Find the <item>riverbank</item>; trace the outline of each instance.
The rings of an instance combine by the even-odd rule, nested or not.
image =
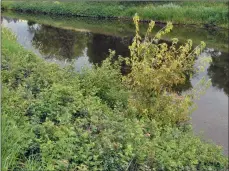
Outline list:
[[[41,14],[31,14],[16,12],[3,12],[2,16],[7,18],[10,17],[9,21],[13,19],[23,20],[27,20],[29,24],[43,24],[49,26],[66,29],[67,30],[72,30],[86,32],[90,32],[100,34],[108,35],[122,38],[125,37],[133,37],[135,33],[134,24],[131,22],[112,21],[107,19],[103,19],[81,18],[82,17],[76,18],[73,16],[69,17],[63,16],[53,16]],[[227,53],[228,51],[228,31],[224,30],[218,30],[204,29],[193,27],[187,26],[181,27],[183,26],[174,26],[174,31],[171,32],[163,37],[164,40],[169,41],[174,37],[178,38],[181,43],[184,43],[187,39],[191,38],[195,47],[202,41],[206,42],[208,48],[213,48],[216,50]],[[140,28],[141,35],[143,35],[147,29],[148,23],[141,23]],[[154,34],[166,25],[156,25],[152,32],[153,36]]]
[[[2,10],[8,10],[19,11],[25,13],[39,13],[53,15],[79,16],[84,17],[106,18],[115,19],[132,20],[133,15],[136,13],[141,17],[142,21],[149,22],[147,21],[152,20],[157,21],[157,23],[166,23],[167,21],[171,21],[175,24],[182,25],[186,24],[191,25],[197,25],[207,27],[217,27],[228,28],[228,8],[226,2],[186,2],[166,3],[162,2],[158,3],[152,2],[99,2],[61,2],[57,1],[53,2],[47,1],[40,2],[28,1],[25,2],[21,1],[2,1]]]
[[[222,151],[214,145],[208,144],[202,141],[192,133],[189,127],[160,127],[157,121],[144,118],[137,118],[133,109],[128,105],[129,91],[123,86],[120,79],[121,75],[116,67],[112,67],[108,59],[101,67],[95,67],[90,70],[83,71],[81,74],[75,72],[69,67],[62,69],[54,64],[47,63],[32,53],[24,49],[16,41],[16,37],[8,30],[2,27],[2,82],[3,86],[2,113],[2,142],[2,170],[12,170],[16,169],[25,170],[57,170],[78,169],[91,170],[98,169],[102,170],[133,169],[154,169],[179,170],[183,168],[206,170],[224,170],[227,166],[227,159],[222,155]],[[179,110],[174,111],[173,108],[168,108],[169,111],[164,110],[157,116],[165,118],[169,115],[176,116]]]

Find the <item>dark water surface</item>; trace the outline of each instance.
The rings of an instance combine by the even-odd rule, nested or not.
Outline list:
[[[129,56],[129,52],[128,47],[130,44],[135,31],[134,26],[131,22],[112,21],[104,20],[94,20],[87,18],[71,18],[53,17],[41,15],[40,16],[11,13],[3,13],[1,19],[2,25],[12,30],[17,36],[17,41],[27,49],[31,50],[39,56],[50,62],[55,62],[62,66],[68,65],[73,60],[75,67],[78,72],[84,65],[89,67],[93,64],[99,63],[108,56],[108,49],[115,50],[117,55]],[[197,101],[198,109],[193,113],[192,118],[193,127],[197,135],[203,131],[203,139],[211,141],[223,147],[225,154],[228,154],[228,106],[229,84],[229,70],[228,37],[227,31],[198,29],[193,27],[175,27],[172,32],[167,35],[163,41],[167,41],[176,36],[183,44],[189,38],[193,40],[194,45],[198,45],[202,40],[206,42],[207,48],[202,54],[202,56],[212,56],[212,63],[208,66],[207,70],[189,81],[189,84],[182,88],[184,90],[191,88],[202,76],[206,76],[212,80],[212,85],[202,97]],[[143,33],[147,28],[147,24],[140,24]],[[157,26],[154,30],[154,32],[158,31],[163,26]]]

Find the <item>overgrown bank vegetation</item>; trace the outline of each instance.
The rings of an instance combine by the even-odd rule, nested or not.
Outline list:
[[[194,69],[193,65],[197,55],[202,52],[204,42],[192,51],[192,41],[188,40],[183,46],[177,47],[177,39],[172,40],[173,44],[169,47],[165,43],[157,44],[158,40],[172,29],[171,22],[153,37],[150,36],[155,23],[151,22],[144,39],[139,36],[139,18],[135,16],[136,35],[130,48],[130,58],[121,58],[116,62],[112,61],[113,51],[108,59],[104,61],[101,67],[95,66],[91,69],[86,69],[77,74],[72,67],[61,68],[54,64],[47,63],[30,52],[25,50],[16,41],[16,37],[8,30],[2,27],[2,89],[3,93],[2,102],[2,143],[2,170],[60,170],[79,171],[104,170],[140,170],[144,171],[151,170],[167,170],[171,171],[190,170],[227,170],[227,158],[223,156],[220,148],[202,141],[192,133],[191,126],[185,123],[188,119],[194,105],[192,100],[202,92],[202,88],[206,88],[209,82],[203,79],[193,90],[179,97],[173,89],[173,85],[182,83],[195,72],[202,72],[203,66]],[[120,72],[120,64],[131,66],[131,72],[123,77]]]
[[[228,6],[226,2],[219,2],[215,1],[205,2],[177,2],[169,3],[163,2],[159,3],[139,2],[82,2],[84,1],[75,2],[43,1],[44,2],[24,1],[9,1],[2,1],[2,9],[7,10],[11,10],[24,12],[31,13],[40,13],[57,15],[80,16],[84,16],[104,18],[118,18],[131,19],[133,15],[137,12],[143,20],[152,20],[163,22],[171,21],[178,24],[195,24],[199,25],[206,24],[209,26],[213,26],[216,25],[222,27],[227,28],[228,24]]]

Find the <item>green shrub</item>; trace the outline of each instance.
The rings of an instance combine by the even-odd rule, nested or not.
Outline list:
[[[155,102],[153,106],[158,109],[152,117],[135,117],[143,114],[137,112],[129,101],[133,99],[140,99],[135,88],[131,88],[122,82],[119,63],[112,61],[112,56],[104,61],[101,67],[96,66],[78,73],[74,72],[72,67],[61,68],[54,64],[47,63],[30,52],[26,51],[17,43],[14,35],[7,28],[2,28],[2,74],[3,94],[2,105],[3,129],[2,136],[4,140],[2,144],[3,156],[2,170],[60,170],[85,170],[161,170],[186,170],[191,169],[214,170],[227,168],[227,159],[218,147],[204,143],[197,137],[193,135],[192,131],[185,126],[170,126],[178,119],[176,112],[182,117],[189,104],[182,105],[181,101],[176,101],[176,111],[172,110],[174,97],[170,96],[164,97],[160,90],[153,97]],[[137,103],[144,105],[145,101],[137,101]]]
[[[110,57],[107,58],[110,60],[106,60],[102,62],[102,67],[97,66],[93,66],[93,71],[95,72],[91,72],[91,69],[85,69],[83,73],[81,75],[81,84],[84,85],[83,90],[84,90],[86,94],[96,95],[97,96],[104,100],[106,104],[112,108],[116,106],[123,107],[127,107],[128,99],[128,92],[126,88],[122,85],[122,78],[120,70],[121,70],[120,66],[116,64],[112,64],[111,60],[114,56],[114,52],[111,52]]]
[[[131,68],[131,72],[128,75],[123,77],[124,83],[127,87],[133,91],[133,95],[129,100],[129,106],[137,110],[139,117],[148,117],[164,124],[172,124],[172,125],[189,120],[190,108],[193,108],[193,103],[194,94],[190,93],[185,95],[178,96],[174,89],[174,85],[183,84],[191,77],[193,73],[198,72],[204,67],[201,66],[194,68],[195,59],[202,51],[205,45],[202,41],[200,45],[193,49],[191,40],[189,40],[183,45],[177,48],[178,39],[173,39],[170,47],[165,43],[157,43],[161,36],[171,31],[172,27],[172,23],[168,23],[166,27],[162,29],[152,38],[150,34],[155,24],[154,21],[150,23],[144,39],[143,40],[139,34],[139,17],[135,15],[134,20],[136,28],[136,35],[130,48],[130,57],[124,59],[125,63]],[[203,79],[200,84],[204,87],[207,87],[210,82]],[[209,62],[205,60],[199,60],[203,63]],[[197,92],[201,89],[197,90],[195,86],[193,90]]]

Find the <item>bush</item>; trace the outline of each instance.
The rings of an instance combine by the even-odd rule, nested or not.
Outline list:
[[[185,126],[178,126],[172,123],[180,121],[181,116],[186,116],[186,109],[191,106],[187,102],[176,101],[173,96],[164,96],[163,92],[156,88],[152,97],[154,101],[151,111],[155,107],[154,115],[143,117],[144,113],[135,110],[135,105],[131,105],[131,101],[136,100],[136,103],[142,104],[141,109],[150,104],[142,101],[141,84],[132,84],[127,80],[133,78],[134,82],[138,81],[137,70],[132,64],[132,71],[126,78],[128,85],[124,83],[120,71],[119,61],[126,62],[121,59],[117,62],[112,61],[112,56],[104,61],[101,67],[96,66],[91,69],[87,69],[79,73],[74,72],[72,67],[61,68],[54,64],[47,63],[30,52],[22,48],[16,41],[15,37],[7,28],[2,28],[2,73],[3,95],[2,106],[3,128],[3,159],[2,170],[82,170],[161,170],[186,170],[191,169],[214,170],[227,168],[227,160],[222,154],[220,149],[214,145],[210,145],[203,142],[197,137],[193,135],[192,131]],[[137,53],[145,43],[135,40],[134,45],[137,41]],[[151,94],[152,85],[144,85]],[[176,110],[171,110],[175,102]],[[162,68],[158,67],[155,71],[159,72]],[[150,69],[148,63],[145,68]],[[130,61],[134,58],[133,52]],[[164,85],[169,85],[165,80]]]
[[[139,34],[139,17],[135,15],[134,20],[136,28],[136,35],[130,48],[130,57],[124,59],[125,63],[131,68],[131,72],[126,76],[123,77],[124,83],[128,87],[133,91],[133,96],[129,99],[131,108],[132,106],[137,112],[139,117],[144,117],[146,116],[151,119],[155,119],[163,124],[172,124],[172,125],[189,120],[190,107],[193,107],[192,101],[193,103],[194,94],[191,92],[185,95],[178,96],[176,91],[174,91],[174,85],[184,84],[187,78],[188,80],[194,72],[200,72],[203,66],[197,66],[200,68],[194,68],[195,59],[202,51],[205,45],[202,41],[200,45],[193,49],[191,40],[188,40],[186,44],[179,47],[177,47],[178,39],[173,39],[170,47],[165,43],[157,43],[161,37],[172,29],[172,24],[168,23],[166,27],[162,29],[151,39],[150,34],[155,24],[154,22],[151,22],[144,39],[143,40]],[[209,86],[209,81],[201,80],[203,88]],[[205,59],[202,63],[206,63],[210,59]],[[197,87],[195,87],[194,91],[198,92]]]

